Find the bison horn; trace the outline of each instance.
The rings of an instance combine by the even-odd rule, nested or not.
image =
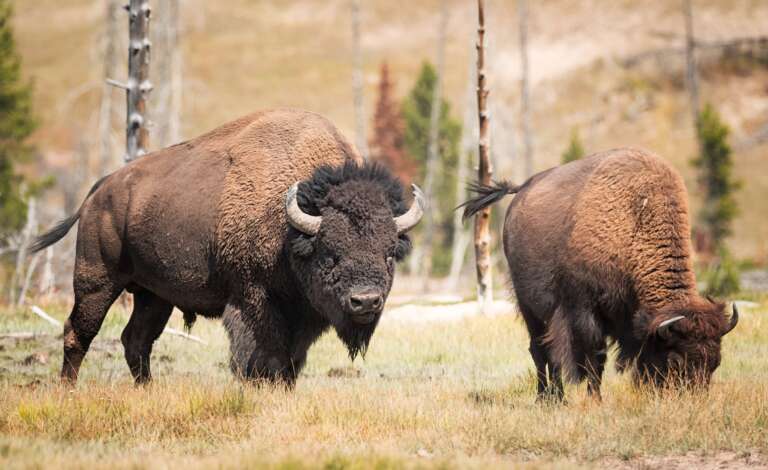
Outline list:
[[[669,330],[670,326],[677,322],[686,318],[685,316],[679,315],[665,320],[659,324],[656,330],[658,335],[666,339],[669,335]]]
[[[727,334],[735,328],[739,320],[739,316],[738,312],[735,301],[732,306],[732,314],[729,325],[724,332],[723,335]]]
[[[398,234],[404,233],[410,230],[418,224],[424,213],[426,206],[426,202],[423,193],[417,185],[413,184],[412,186],[414,198],[414,201],[406,213],[394,218]]]
[[[288,221],[291,226],[300,231],[308,235],[314,236],[318,233],[323,217],[310,215],[304,212],[299,206],[297,201],[298,181],[289,190],[286,195],[285,202],[285,207]]]

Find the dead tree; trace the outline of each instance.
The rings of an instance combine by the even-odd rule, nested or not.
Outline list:
[[[693,26],[693,21],[692,0],[683,0],[683,11],[685,19],[686,53],[686,81],[689,94],[690,106],[694,128],[697,130],[700,110],[698,77],[695,54],[695,40]]]
[[[115,76],[117,63],[117,49],[116,45],[118,32],[117,17],[120,6],[118,0],[107,0],[106,4],[105,31],[103,40],[104,46],[104,79],[99,114],[99,157],[97,171],[99,177],[108,173],[113,163],[112,158],[112,86],[106,81]]]
[[[355,142],[358,149],[364,159],[368,158],[368,151],[365,124],[365,119],[363,89],[364,85],[363,74],[363,65],[361,45],[360,16],[360,0],[352,0],[351,5],[353,64],[352,82],[355,120]]]
[[[49,246],[45,251],[45,259],[39,283],[39,293],[45,297],[50,297],[55,288],[56,284],[55,274],[53,268],[53,246]]]
[[[149,69],[151,42],[149,38],[149,26],[151,14],[149,0],[131,0],[126,7],[129,17],[128,80],[125,84],[109,79],[108,83],[126,90],[127,94],[126,143],[125,163],[127,163],[147,153],[148,143],[148,124],[146,100],[153,87],[149,79]]]
[[[491,184],[492,170],[490,159],[489,122],[487,103],[489,93],[485,65],[485,25],[484,0],[478,0],[478,27],[477,56],[477,95],[479,134],[478,157],[478,183],[487,185]],[[474,240],[478,289],[478,301],[481,312],[487,313],[492,303],[492,278],[490,248],[490,209],[489,207],[477,213],[475,221]]]
[[[152,107],[153,127],[153,142],[156,147],[163,148],[181,141],[180,130],[182,79],[182,57],[179,43],[180,17],[179,0],[165,0],[159,3],[154,15],[156,20],[153,26],[153,42],[155,59],[151,72],[157,85],[153,94]]]
[[[455,207],[467,199],[466,182],[469,176],[470,157],[477,145],[478,136],[477,121],[477,106],[476,99],[477,75],[474,52],[468,62],[468,76],[462,132],[459,157],[457,162],[456,199]],[[471,239],[470,232],[463,227],[461,212],[457,210],[453,215],[453,235],[451,255],[451,264],[449,272],[448,283],[449,288],[453,290],[458,288],[466,251]]]
[[[440,122],[442,103],[446,34],[448,19],[448,6],[446,0],[442,0],[441,4],[440,21],[438,31],[436,80],[431,101],[429,134],[424,185],[424,191],[426,199],[433,208],[425,213],[424,229],[423,250],[421,266],[424,279],[423,287],[426,288],[431,272],[433,244],[434,240],[435,210],[435,180],[440,162]]]
[[[19,288],[19,284],[25,280],[27,271],[34,268],[30,265],[25,266],[29,250],[29,246],[35,233],[37,232],[37,206],[35,197],[30,197],[28,202],[26,220],[24,228],[23,228],[16,252],[16,264],[10,284],[9,296],[10,304],[14,305],[21,301],[21,297],[17,297]]]
[[[518,0],[519,41],[521,64],[521,119],[523,135],[523,150],[525,166],[525,176],[527,178],[533,175],[533,142],[531,125],[530,108],[529,64],[528,55],[528,7],[527,0]]]

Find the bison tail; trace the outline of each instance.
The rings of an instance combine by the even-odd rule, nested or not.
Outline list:
[[[34,253],[42,250],[54,244],[64,237],[78,220],[82,209],[82,206],[76,213],[69,217],[60,221],[53,228],[41,235],[35,238],[30,247],[31,252]],[[85,199],[86,200],[99,188],[106,178],[106,176],[98,180],[92,187]]]
[[[477,194],[477,196],[466,201],[458,206],[456,209],[464,207],[462,219],[464,221],[489,206],[499,201],[507,195],[517,193],[521,187],[514,185],[507,181],[500,181],[489,185],[485,185],[480,183],[470,183],[468,187],[469,191]]]

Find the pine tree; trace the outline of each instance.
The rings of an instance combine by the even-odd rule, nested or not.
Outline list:
[[[23,227],[26,216],[27,204],[26,206],[22,177],[15,172],[15,165],[30,156],[32,148],[24,142],[35,128],[36,124],[31,112],[32,98],[31,86],[22,80],[21,71],[21,60],[16,50],[11,23],[12,9],[10,0],[0,0],[0,242]]]
[[[704,200],[699,215],[699,220],[703,227],[698,228],[699,247],[709,256],[714,255],[706,269],[703,277],[707,284],[706,291],[709,295],[724,296],[739,290],[739,276],[738,269],[725,244],[725,239],[731,234],[731,222],[738,212],[734,195],[740,184],[733,176],[732,152],[728,142],[729,130],[713,106],[707,104],[699,115],[697,121],[697,131],[700,144],[700,154],[693,162],[694,166],[699,169],[699,182],[704,194]]]
[[[439,150],[440,160],[432,205],[432,210],[435,210],[436,234],[433,253],[433,272],[444,273],[448,269],[450,262],[451,226],[461,127],[460,123],[450,115],[450,104],[442,99],[439,121]],[[405,121],[405,147],[416,163],[419,182],[424,179],[429,140],[430,115],[437,77],[435,68],[426,61],[422,66],[418,79],[402,105],[402,114]]]
[[[390,77],[388,65],[383,63],[380,70],[380,78],[378,90],[378,99],[376,105],[373,122],[373,135],[370,141],[369,149],[372,159],[383,164],[399,177],[406,187],[412,182],[415,176],[416,167],[412,158],[405,149],[405,125],[398,105],[393,95],[394,83]]]
[[[740,185],[733,176],[733,170],[732,151],[728,143],[729,129],[722,121],[719,115],[712,105],[706,104],[697,121],[697,129],[699,140],[701,144],[700,155],[691,162],[699,171],[699,182],[704,193],[704,201],[699,217],[713,250],[718,250],[723,247],[725,239],[731,234],[731,223],[737,212],[737,208],[734,194]]]
[[[585,151],[579,135],[578,130],[574,128],[572,131],[569,146],[566,150],[561,157],[561,163],[564,164],[577,160],[581,158],[585,155]]]

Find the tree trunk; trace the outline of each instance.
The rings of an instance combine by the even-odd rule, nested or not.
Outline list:
[[[436,81],[431,101],[428,149],[426,159],[426,171],[424,183],[424,195],[432,208],[425,213],[422,260],[420,264],[423,270],[421,274],[423,278],[423,289],[426,290],[431,272],[434,235],[436,199],[435,190],[435,180],[440,162],[439,134],[442,103],[445,47],[448,16],[448,6],[446,0],[442,0],[438,33]]]
[[[490,160],[490,145],[488,132],[489,126],[489,116],[487,110],[487,103],[489,92],[486,81],[487,79],[484,59],[485,55],[485,25],[484,0],[478,0],[478,31],[477,54],[477,93],[479,132],[478,159],[478,182],[487,185],[491,183],[492,171]],[[488,207],[477,213],[475,221],[474,240],[478,289],[478,302],[481,313],[488,313],[492,302],[492,277],[490,255],[490,208]]]
[[[112,86],[106,81],[115,76],[117,71],[117,49],[116,45],[118,38],[117,14],[120,7],[118,0],[107,0],[104,40],[104,79],[99,114],[99,156],[97,174],[100,177],[108,173],[112,167],[113,163],[112,130],[112,115],[113,111],[112,100]]]
[[[533,175],[534,170],[533,163],[533,142],[531,126],[530,107],[529,72],[528,47],[528,7],[527,0],[518,0],[519,41],[521,64],[521,117],[523,136],[523,147],[525,167],[525,176],[528,178]]]
[[[50,297],[54,290],[56,285],[55,276],[53,268],[53,246],[49,246],[45,251],[45,261],[43,266],[43,270],[41,274],[39,288],[39,293],[45,297]]]
[[[180,141],[180,109],[181,105],[182,75],[181,52],[179,45],[179,0],[165,0],[159,3],[155,11],[155,23],[153,29],[153,45],[156,59],[153,63],[151,72],[156,84],[152,102],[153,130],[153,143],[158,148],[164,148]]]
[[[363,76],[363,65],[361,45],[360,16],[360,0],[352,0],[351,7],[352,31],[353,61],[353,74],[352,78],[355,124],[355,142],[359,152],[364,159],[368,159],[368,149],[365,125],[364,97],[363,92],[364,83]]]
[[[26,278],[26,274],[25,264],[31,239],[37,231],[37,206],[35,197],[30,197],[28,204],[26,222],[21,234],[17,252],[16,263],[15,269],[10,283],[9,298],[11,306],[17,304],[17,297],[19,286],[19,282]]]
[[[476,66],[472,56],[469,61],[468,79],[465,100],[465,107],[459,157],[457,164],[456,196],[455,207],[467,199],[466,182],[469,176],[468,172],[472,150],[477,147],[478,136],[477,121],[476,85],[477,79]],[[469,231],[465,229],[462,220],[461,212],[457,210],[453,215],[453,237],[451,255],[451,263],[447,285],[453,291],[458,289],[462,267],[464,266],[465,253],[471,237]]]
[[[151,11],[148,0],[131,0],[128,6],[129,20],[129,49],[127,94],[126,151],[125,162],[129,162],[147,153],[148,143],[148,124],[146,99],[152,88],[149,78],[150,49],[149,30]]]
[[[695,40],[693,28],[693,21],[692,0],[683,0],[683,11],[685,19],[686,51],[686,81],[689,94],[690,109],[692,114],[692,120],[697,137],[699,148],[701,148],[701,143],[698,138],[698,123],[700,110],[698,80],[698,76],[695,55]]]

